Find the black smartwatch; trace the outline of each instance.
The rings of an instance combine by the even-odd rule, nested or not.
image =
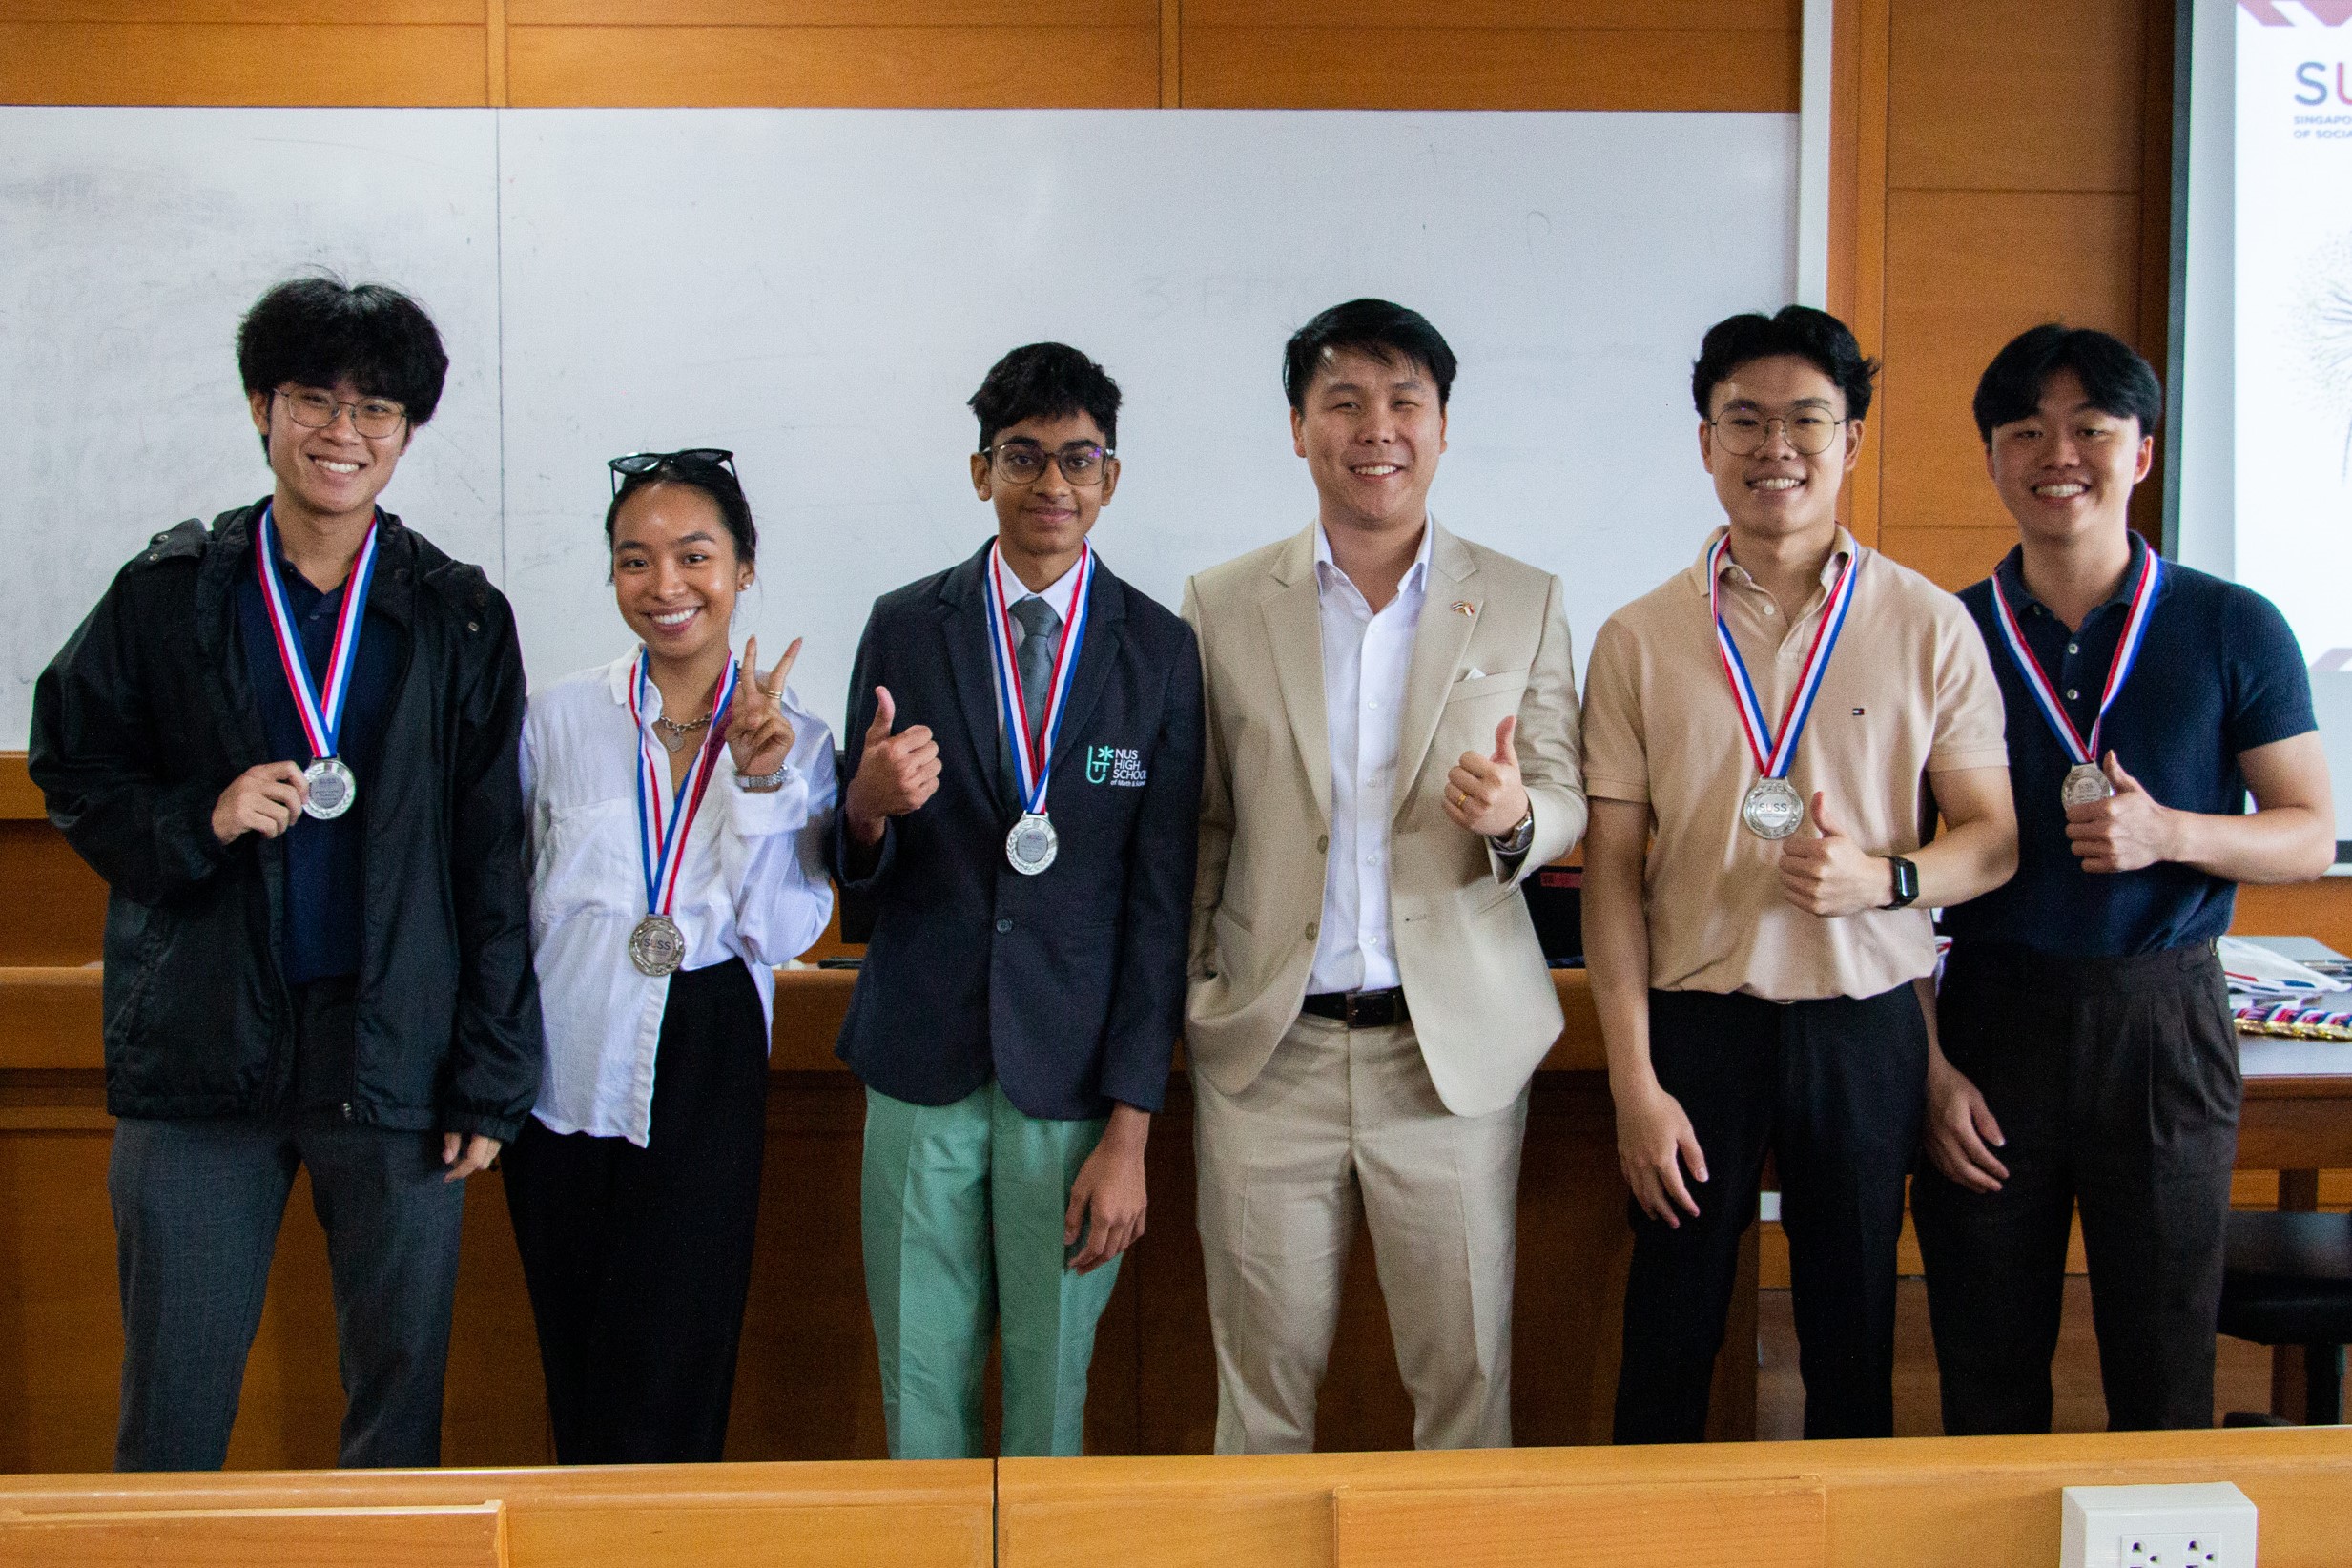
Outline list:
[[[1888,909],[1901,909],[1910,905],[1919,897],[1920,886],[1916,865],[1910,860],[1901,856],[1888,856],[1892,871],[1893,897],[1890,901],[1881,907]]]

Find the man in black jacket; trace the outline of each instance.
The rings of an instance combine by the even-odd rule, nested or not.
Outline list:
[[[109,1110],[118,1119],[109,1175],[126,1338],[116,1464],[122,1471],[219,1467],[295,1168],[307,1166],[331,1261],[346,1402],[340,1458],[345,1466],[434,1466],[465,1177],[486,1166],[534,1102],[543,1035],[527,939],[527,881],[516,750],[526,688],[509,606],[476,567],[454,562],[374,504],[440,397],[447,362],[436,329],[416,303],[392,289],[309,278],[270,290],[241,324],[239,368],[276,484],[269,500],[163,532],[129,564],[37,682],[29,766],[55,825],[110,885],[103,1000]]]
[[[869,1089],[863,1162],[863,1243],[893,1456],[968,1457],[980,1455],[981,1372],[1001,1318],[1004,1455],[1079,1453],[1093,1336],[1124,1253],[1145,1228],[1145,1138],[1163,1099],[1182,1019],[1203,739],[1199,658],[1190,629],[1096,559],[1085,536],[1116,487],[1117,387],[1098,364],[1066,344],[1017,348],[997,363],[970,402],[980,422],[971,483],[997,514],[997,537],[965,562],[881,597],[856,651],[848,732],[864,736],[848,771],[834,849],[848,927],[871,913],[873,933],[837,1050]]]

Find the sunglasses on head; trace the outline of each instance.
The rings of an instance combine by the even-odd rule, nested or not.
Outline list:
[[[609,459],[608,464],[615,496],[629,480],[657,473],[666,469],[675,471],[721,469],[739,485],[732,451],[718,448],[690,448],[671,452],[638,452]]]

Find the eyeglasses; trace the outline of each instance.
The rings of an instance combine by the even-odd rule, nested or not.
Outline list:
[[[349,409],[354,430],[362,437],[380,439],[398,433],[408,417],[402,404],[377,397],[348,402],[317,388],[300,387],[292,389],[279,388],[276,395],[285,400],[294,422],[307,428],[323,429],[334,425],[339,410]]]
[[[1103,484],[1117,454],[1110,449],[1088,443],[1072,443],[1049,454],[1039,443],[1015,440],[980,449],[983,456],[990,457],[993,473],[1007,484],[1025,485],[1042,479],[1049,462],[1058,467],[1063,479],[1075,488],[1092,488]]]
[[[690,448],[667,453],[646,452],[631,453],[609,460],[613,492],[616,496],[625,483],[629,479],[655,473],[666,468],[681,471],[721,469],[739,485],[739,475],[735,470],[732,451],[716,448]]]
[[[1787,417],[1764,416],[1749,409],[1735,409],[1708,422],[1723,450],[1734,456],[1749,456],[1759,450],[1766,441],[1771,425],[1778,424],[1791,446],[1801,454],[1810,456],[1826,452],[1835,440],[1838,427],[1847,422],[1816,410],[1801,410]]]

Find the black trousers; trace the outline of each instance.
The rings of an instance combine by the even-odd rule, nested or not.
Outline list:
[[[2058,1339],[2071,1218],[2079,1205],[2110,1428],[2117,1430],[2211,1426],[2216,1331],[2241,1085],[2221,968],[2209,942],[2127,959],[2062,959],[2012,947],[1958,943],[1950,954],[1938,1005],[1942,1049],[1982,1093],[2007,1142],[1995,1151],[2011,1173],[1997,1193],[1974,1194],[1925,1167],[1913,1185],[1913,1211],[1925,1265],[1947,1432],[1957,1434],[2047,1432],[2053,1421],[2052,1357]]]
[[[764,1145],[769,1037],[754,982],[740,959],[672,976],[658,1039],[649,1146],[641,1148],[619,1137],[557,1133],[532,1118],[504,1159],[505,1186],[536,1322],[558,1459],[564,1464],[718,1461],[722,1456],[751,1269]]]
[[[1632,1208],[1636,1244],[1628,1280],[1614,1434],[1618,1443],[1698,1441],[1704,1437],[1714,1364],[1723,1337],[1743,1234],[1755,1216],[1764,1155],[1774,1154],[1782,1190],[1781,1219],[1789,1246],[1807,1438],[1891,1435],[1896,1255],[1908,1172],[1922,1124],[1927,1052],[1926,1021],[1908,983],[1876,996],[1777,1003],[1746,995],[1652,991],[1650,998],[1651,1057],[1661,1086],[1681,1104],[1704,1154],[1710,1181],[1691,1186],[1701,1212],[1673,1228]]]

